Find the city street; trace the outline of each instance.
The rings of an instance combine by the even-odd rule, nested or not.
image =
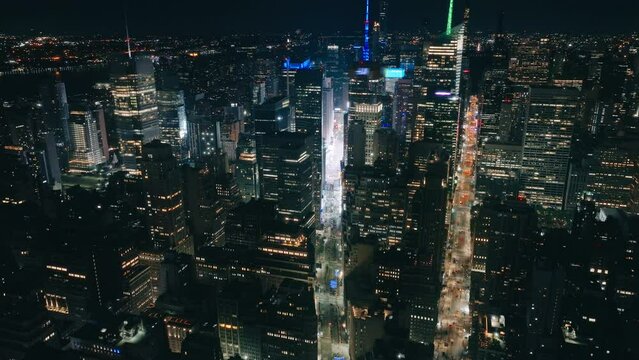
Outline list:
[[[330,133],[325,136],[325,164],[324,181],[322,191],[322,204],[320,218],[322,230],[317,242],[316,251],[317,272],[315,289],[316,299],[316,307],[319,319],[319,350],[318,354],[320,359],[348,359],[348,340],[345,328],[345,320],[343,293],[343,248],[341,227],[342,203],[341,163],[343,159],[343,145],[344,137],[342,125],[336,122],[330,128]]]
[[[448,241],[445,260],[443,285],[439,303],[438,330],[434,344],[435,348],[435,359],[467,359],[468,340],[471,329],[471,317],[469,313],[469,298],[472,249],[470,226],[471,222],[471,209],[475,196],[475,161],[477,149],[477,134],[478,100],[474,95],[470,100],[463,125],[463,142],[459,164],[455,177],[457,182],[454,191]]]

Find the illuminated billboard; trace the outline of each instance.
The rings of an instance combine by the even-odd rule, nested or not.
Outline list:
[[[405,69],[401,68],[385,68],[384,71],[384,75],[387,79],[388,78],[400,79],[405,77]]]

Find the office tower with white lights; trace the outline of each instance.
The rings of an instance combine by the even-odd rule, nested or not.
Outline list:
[[[114,103],[114,116],[120,143],[120,156],[123,168],[131,177],[140,178],[141,174],[140,162],[142,155],[142,146],[160,137],[159,117],[153,64],[149,58],[140,56],[141,57],[129,58],[122,62],[118,62],[114,65],[111,77],[111,91]]]

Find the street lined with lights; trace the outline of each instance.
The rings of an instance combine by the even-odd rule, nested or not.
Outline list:
[[[346,359],[348,355],[348,341],[345,326],[343,280],[343,248],[341,227],[342,205],[341,165],[343,158],[344,142],[343,126],[335,121],[325,139],[326,147],[324,183],[322,190],[322,207],[320,218],[322,225],[322,234],[318,239],[316,249],[316,256],[317,268],[315,293],[319,324],[318,329],[319,345],[318,358],[323,359]]]
[[[470,229],[472,205],[475,197],[475,173],[474,169],[477,149],[478,100],[474,95],[470,100],[463,127],[463,142],[460,160],[460,165],[456,170],[457,183],[454,192],[450,227],[444,267],[444,277],[442,290],[439,302],[439,311],[437,335],[434,343],[435,351],[435,359],[467,359],[468,340],[471,329],[471,317],[469,313],[470,275],[472,253],[471,233]]]

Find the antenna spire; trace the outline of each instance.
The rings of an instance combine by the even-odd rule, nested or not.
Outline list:
[[[132,54],[131,50],[129,33],[128,24],[128,18],[126,10],[126,8],[124,13],[125,19],[125,23],[126,39],[125,39],[127,46],[127,50],[129,58],[130,59],[132,59]]]
[[[365,62],[368,62],[370,59],[369,36],[369,1],[371,0],[366,0],[366,9],[365,13],[364,30],[364,42],[362,52],[362,57]]]
[[[448,15],[447,22],[446,31],[446,35],[450,35],[452,32],[452,24],[453,16],[454,4],[454,0],[450,0],[449,5]]]

